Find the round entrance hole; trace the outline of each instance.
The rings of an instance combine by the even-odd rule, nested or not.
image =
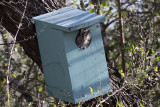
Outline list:
[[[77,35],[75,42],[77,46],[81,49],[85,49],[90,45],[91,41],[91,31],[85,28],[81,28],[83,29],[80,29]]]

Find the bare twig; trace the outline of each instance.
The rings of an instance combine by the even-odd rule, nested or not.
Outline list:
[[[121,37],[120,50],[121,50],[122,64],[123,71],[126,75],[125,68],[125,61],[124,57],[125,57],[124,53],[124,49],[123,49],[125,41],[123,29],[123,25],[122,14],[121,15],[122,11],[121,0],[116,0],[118,1],[118,5],[119,17],[120,33]]]
[[[80,3],[82,10],[86,11],[84,4],[84,1],[82,0],[80,0]]]
[[[23,40],[10,42],[6,43],[4,43],[0,44],[1,45],[8,45],[15,44],[28,41],[33,39],[37,36],[33,36],[28,38],[27,38]]]
[[[116,95],[116,94],[124,89],[125,89],[126,86],[128,86],[128,84],[125,85],[120,88],[120,89],[115,91],[110,95],[101,101],[95,106],[98,107],[103,103],[113,96]]]
[[[25,88],[27,88],[29,83],[29,77],[32,70],[34,66],[34,62],[33,61],[30,67],[27,72],[28,74],[27,75],[25,84]]]
[[[10,107],[10,94],[9,85],[10,81],[9,83],[9,77],[11,64],[11,60],[14,47],[15,47],[15,43],[12,45],[12,47],[10,52],[10,56],[8,62],[8,67],[6,75],[7,81],[6,89],[8,97],[8,107]],[[17,36],[22,25],[22,22],[26,11],[27,5],[28,2],[26,0],[24,11],[20,20],[20,23],[19,23],[17,31],[14,37],[14,43],[15,41],[16,43]]]

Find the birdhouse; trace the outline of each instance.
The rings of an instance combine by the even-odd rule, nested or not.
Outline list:
[[[39,46],[43,69],[46,86],[49,94],[55,98],[62,99],[62,100],[76,104],[99,96],[105,94],[110,91],[111,87],[110,88],[109,77],[103,44],[102,39],[101,32],[99,23],[105,20],[105,17],[77,9],[69,7],[65,7],[55,11],[38,16],[33,18],[34,23],[35,21],[37,35]],[[85,39],[80,41],[80,38]]]

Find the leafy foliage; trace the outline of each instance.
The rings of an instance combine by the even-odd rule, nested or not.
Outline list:
[[[123,48],[125,53],[125,65],[126,73],[125,75],[122,69],[122,62],[120,48],[120,26],[118,20],[119,16],[118,9],[118,5],[117,1],[109,0],[83,0],[85,1],[72,0],[74,1],[67,5],[71,5],[77,8],[85,10],[94,13],[100,14],[106,17],[105,26],[102,26],[102,33],[106,52],[106,56],[113,67],[115,67],[119,72],[124,80],[123,85],[129,84],[127,88],[124,89],[130,88],[138,98],[134,99],[140,107],[144,107],[151,106],[160,105],[160,67],[160,11],[159,13],[160,7],[159,8],[160,2],[156,0],[122,0],[122,9],[123,27],[123,31],[125,38],[125,43]],[[29,58],[25,54],[22,48],[19,44],[16,44],[11,62],[11,71],[9,75],[11,79],[10,80],[10,94],[6,92],[6,73],[8,65],[9,51],[12,45],[7,43],[13,41],[10,37],[10,33],[3,33],[1,40],[5,45],[0,45],[0,106],[8,105],[7,104],[8,97],[11,101],[11,106],[24,106],[31,107],[37,105],[41,106],[46,105],[51,106],[51,107],[55,105],[64,106],[67,104],[62,101],[60,101],[48,96],[44,80],[44,76],[38,66]],[[119,99],[117,99],[116,106],[121,107],[127,106]],[[95,91],[89,86],[90,91],[94,95],[93,91]],[[102,100],[98,97],[97,100],[99,102]],[[83,106],[79,102],[78,106]],[[107,103],[110,101],[106,101]],[[100,105],[103,106],[103,104]]]

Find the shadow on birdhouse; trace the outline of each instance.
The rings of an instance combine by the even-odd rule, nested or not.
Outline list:
[[[96,97],[107,93],[111,89],[109,81],[109,76],[106,61],[99,23],[105,20],[105,17],[84,11],[68,7],[65,7],[50,13],[44,14],[33,18],[34,22],[35,22],[37,35],[40,51],[40,52],[46,85],[49,95],[63,100],[69,102],[76,104],[80,102],[83,102]]]

